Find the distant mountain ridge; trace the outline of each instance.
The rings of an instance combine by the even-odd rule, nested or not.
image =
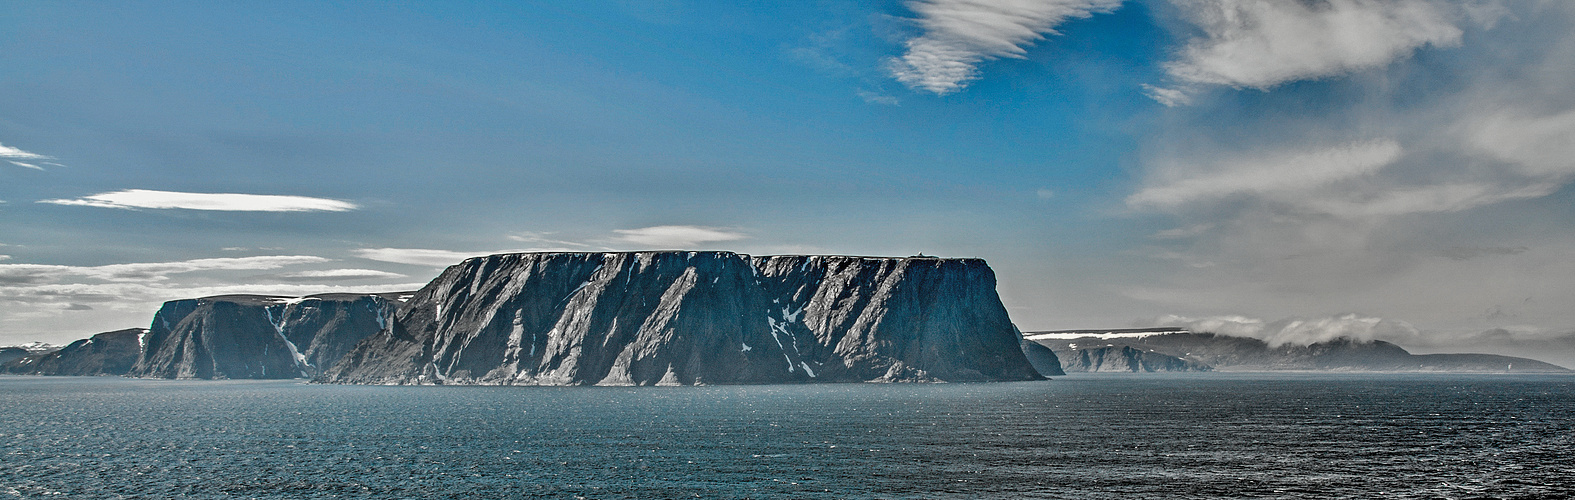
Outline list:
[[[1129,372],[1186,371],[1288,371],[1456,372],[1569,373],[1567,368],[1526,358],[1485,354],[1439,354],[1417,355],[1389,342],[1340,339],[1308,345],[1289,344],[1273,347],[1260,339],[1188,332],[1179,328],[1116,330],[1025,332],[1025,339],[1051,349],[1063,362],[1063,369],[1068,372],[1124,371]]]
[[[0,363],[0,373],[12,374],[90,376],[121,375],[128,373],[140,355],[143,336],[147,330],[140,327],[96,334],[89,338],[76,341],[58,350],[44,351]]]

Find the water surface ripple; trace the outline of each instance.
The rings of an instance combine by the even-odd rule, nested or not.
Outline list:
[[[1400,498],[1545,498],[1575,492],[1575,376],[1292,374],[1199,374],[1162,376],[1067,376],[1052,381],[995,384],[740,386],[659,388],[556,388],[321,386],[289,381],[159,381],[110,378],[0,377],[0,498],[749,498],[1219,498],[1395,497]]]

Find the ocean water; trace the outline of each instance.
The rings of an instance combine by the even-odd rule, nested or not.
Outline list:
[[[1286,374],[1072,375],[1045,382],[992,384],[740,386],[659,388],[548,388],[324,386],[288,381],[159,381],[106,378],[0,377],[0,498],[1220,498],[1394,497],[1399,498],[1566,498],[1575,487],[1575,376]]]

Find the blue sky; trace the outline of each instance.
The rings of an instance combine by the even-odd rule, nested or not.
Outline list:
[[[1282,341],[1311,341],[1341,335],[1392,340],[1419,350],[1491,350],[1575,362],[1575,216],[1575,91],[1575,6],[1554,0],[1095,0],[993,1],[932,0],[909,2],[264,3],[10,3],[0,26],[0,343],[67,340],[146,322],[161,300],[235,292],[294,294],[415,288],[464,256],[520,250],[718,249],[744,252],[978,256],[991,262],[1014,320],[1026,330],[1180,324]]]

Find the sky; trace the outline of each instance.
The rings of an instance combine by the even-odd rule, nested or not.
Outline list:
[[[630,1],[593,2],[7,2],[0,11],[0,344],[70,341],[103,331],[146,325],[162,301],[229,293],[289,294],[414,290],[464,257],[514,251],[728,250],[751,254],[935,255],[986,258],[1013,320],[1025,331],[1173,325],[1295,344],[1345,337],[1393,341],[1416,352],[1495,352],[1575,366],[1575,87],[1575,2],[1550,0],[971,0],[748,2]]]

